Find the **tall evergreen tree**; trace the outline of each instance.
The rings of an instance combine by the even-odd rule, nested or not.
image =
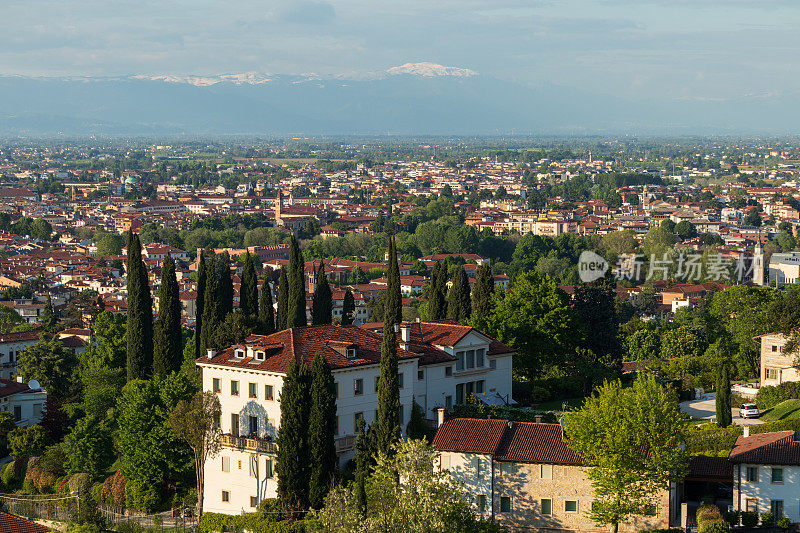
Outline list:
[[[727,361],[722,360],[719,365],[717,375],[716,390],[716,410],[717,422],[720,427],[728,427],[732,422],[732,413],[729,370]]]
[[[491,266],[487,264],[483,264],[477,270],[476,281],[472,293],[472,305],[473,315],[485,319],[491,312],[491,301],[494,291],[494,281]]]
[[[354,297],[351,290],[348,287],[345,292],[343,303],[341,323],[343,325],[350,325],[353,323],[355,316],[355,302]]]
[[[287,318],[287,327],[307,326],[306,307],[305,278],[304,262],[299,249],[299,245],[296,239],[292,237],[291,243],[288,274],[289,288]]]
[[[206,261],[206,279],[204,295],[204,306],[202,318],[201,343],[201,354],[205,354],[208,348],[217,348],[214,343],[214,338],[217,328],[221,322],[221,305],[218,296],[218,281],[216,263],[218,259],[215,255],[210,255]]]
[[[447,305],[445,297],[446,293],[446,284],[448,276],[447,263],[437,262],[434,267],[430,282],[429,292],[428,309],[429,319],[432,321],[437,321],[446,317],[447,311]]]
[[[201,249],[199,253],[197,276],[197,285],[195,305],[195,328],[194,333],[195,359],[204,353],[201,351],[202,345],[201,339],[202,323],[202,319],[204,308],[205,295],[207,279],[207,273],[204,253]]]
[[[288,513],[308,509],[310,462],[307,438],[308,434],[309,400],[308,367],[304,361],[299,364],[293,357],[289,364],[280,394],[281,410],[281,418],[277,436],[278,449],[276,470],[278,477],[278,495],[284,508]]]
[[[406,434],[409,439],[427,439],[427,424],[425,414],[423,408],[414,400],[412,400],[412,407],[408,423],[406,427]]]
[[[40,323],[45,331],[49,332],[53,332],[54,328],[57,323],[57,318],[56,318],[50,294],[48,294],[45,306],[40,317]]]
[[[219,305],[217,319],[220,324],[229,313],[233,312],[233,300],[234,296],[233,283],[230,271],[230,258],[227,252],[223,252],[215,258],[217,285],[217,290]]]
[[[389,237],[389,262],[387,272],[387,287],[385,301],[385,305],[384,320],[388,316],[394,324],[402,322],[402,300],[400,288],[400,280],[399,267],[397,257],[396,245],[394,237]]]
[[[246,252],[241,280],[240,293],[240,308],[244,315],[249,319],[255,319],[258,314],[258,293],[257,278],[253,259],[249,252]]]
[[[399,410],[400,406],[398,371],[398,361],[396,349],[396,338],[394,328],[394,322],[391,317],[387,315],[384,320],[383,331],[383,337],[381,347],[380,372],[378,387],[378,411],[376,425],[377,446],[379,450],[389,454],[391,446],[400,436]]]
[[[159,292],[159,310],[155,325],[154,342],[153,375],[162,377],[173,371],[179,371],[183,360],[181,320],[181,307],[178,282],[176,277],[175,264],[170,254],[167,255],[162,264],[161,281]]]
[[[316,285],[312,301],[312,324],[316,325],[332,323],[332,292],[325,272],[324,261],[320,260],[320,265],[316,274]]]
[[[451,288],[448,294],[447,303],[447,318],[458,321],[463,321],[469,318],[471,314],[471,303],[469,282],[463,265],[456,269]]]
[[[366,484],[370,471],[370,467],[374,464],[377,451],[374,424],[367,428],[364,418],[360,417],[356,423],[356,430],[357,438],[354,446],[355,480],[355,488],[356,496],[361,513],[365,515],[367,502],[366,489]]]
[[[153,359],[153,326],[152,303],[147,272],[141,257],[141,246],[138,235],[129,230],[128,236],[127,277],[127,320],[126,324],[127,360],[127,380],[145,379],[151,375]]]
[[[285,266],[281,266],[278,285],[277,308],[276,330],[281,331],[288,328],[288,312],[289,286],[287,270]]]
[[[309,497],[310,505],[316,509],[320,509],[336,474],[338,461],[334,442],[335,434],[336,404],[335,397],[335,384],[330,365],[325,357],[317,353],[312,364],[311,379],[311,402],[308,429],[308,443],[309,453],[312,460],[310,476]]]
[[[275,332],[275,324],[272,291],[268,279],[265,279],[262,285],[261,294],[261,298],[258,315],[258,321],[259,333],[263,335],[268,335]]]

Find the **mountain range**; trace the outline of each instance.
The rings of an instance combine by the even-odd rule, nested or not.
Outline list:
[[[800,132],[800,94],[743,97],[729,100],[672,100],[649,97],[629,98],[592,91],[591,81],[578,88],[544,83],[534,86],[499,79],[470,70],[427,63],[410,63],[356,79],[245,73],[214,76],[178,76],[164,75],[97,78],[0,76],[0,135],[204,135],[227,134],[260,135],[462,135],[713,134],[784,134]]]

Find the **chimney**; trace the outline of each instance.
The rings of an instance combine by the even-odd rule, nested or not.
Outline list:
[[[406,343],[410,342],[411,332],[411,327],[409,323],[404,323],[400,325],[401,342]]]
[[[750,426],[745,425],[744,427],[743,425],[743,437],[749,437],[750,435]]]
[[[445,409],[443,408],[438,408],[436,409],[437,417],[437,428],[441,426],[443,424],[445,415]]]
[[[16,382],[19,383],[23,383],[23,377],[21,375],[17,375],[16,378]]]
[[[396,334],[399,330],[399,324],[395,323],[394,326],[394,331]]]
[[[535,415],[535,422],[537,423],[541,423],[542,421],[542,416],[540,415]]]
[[[211,348],[207,349],[207,359],[213,359],[216,355],[217,353],[215,349]]]

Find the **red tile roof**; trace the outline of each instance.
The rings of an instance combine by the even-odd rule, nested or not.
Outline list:
[[[26,383],[20,383],[16,381],[3,378],[0,378],[0,397],[10,396],[17,393],[26,391],[30,389],[29,385]]]
[[[734,463],[773,464],[780,465],[800,465],[800,441],[796,437],[793,430],[759,434],[746,437],[740,435],[729,455],[729,460]]]
[[[733,465],[726,457],[704,456],[695,456],[690,459],[688,467],[687,479],[694,480],[710,480],[731,481],[733,478]]]
[[[51,529],[41,525],[11,514],[4,511],[0,511],[0,532],[5,533],[46,533]]]
[[[496,455],[507,427],[507,421],[494,419],[490,420],[484,419],[456,418],[444,422],[438,429],[433,442],[434,448],[443,451],[487,454]]]

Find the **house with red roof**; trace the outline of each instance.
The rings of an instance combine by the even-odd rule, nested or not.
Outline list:
[[[588,516],[594,497],[581,457],[569,447],[559,424],[486,419],[457,418],[443,422],[438,429],[432,445],[440,453],[439,467],[463,483],[466,490],[472,497],[477,512],[486,518],[490,518],[513,531],[552,530],[591,532],[607,532],[607,528],[598,527]],[[671,519],[670,492],[665,490],[659,493],[655,513],[650,516],[638,516],[619,526],[620,533],[669,528]]]
[[[330,325],[291,328],[268,335],[250,335],[244,342],[220,351],[210,350],[195,361],[202,370],[203,390],[216,394],[222,407],[219,425],[223,433],[221,453],[205,462],[206,487],[203,508],[208,511],[233,514],[254,510],[262,499],[276,497],[277,481],[274,468],[276,456],[274,443],[281,416],[279,399],[285,375],[291,360],[310,366],[316,354],[323,355],[331,366],[336,388],[335,446],[342,464],[352,457],[359,419],[372,424],[377,418],[382,328]],[[433,423],[437,409],[450,407],[474,397],[492,405],[512,402],[512,349],[471,327],[449,322],[402,322],[394,331],[397,352],[400,401],[400,427],[405,431],[414,401],[420,406]]]

